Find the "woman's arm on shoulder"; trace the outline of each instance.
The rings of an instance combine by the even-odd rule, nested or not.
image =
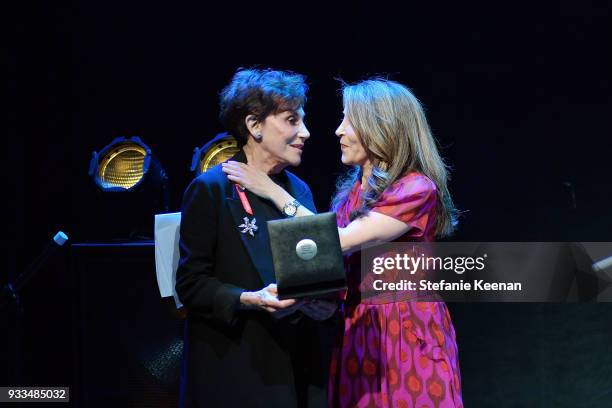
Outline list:
[[[381,200],[380,212],[375,208],[366,215],[355,220],[344,228],[339,228],[340,243],[343,252],[350,252],[357,250],[360,246],[391,241],[401,236],[410,230],[412,226],[406,219],[410,217],[410,212],[427,202],[434,191],[432,186],[414,177],[406,183],[398,185],[401,194],[394,194],[392,198],[384,197]],[[241,184],[255,194],[263,198],[271,200],[279,210],[295,199],[288,192],[274,182],[264,173],[243,163],[230,162],[223,165],[223,170],[231,181]],[[300,205],[295,216],[303,216],[314,215],[311,211]],[[392,215],[385,215],[387,211]]]
[[[362,245],[386,242],[394,239],[406,233],[410,228],[407,224],[392,217],[374,212],[370,212],[367,216],[362,217],[350,223],[346,228],[338,228],[342,252],[350,252],[356,250]],[[293,201],[295,199],[290,194],[281,187],[272,182],[268,189],[268,197],[276,206],[281,211],[285,204]],[[304,206],[300,206],[295,216],[308,216],[314,214]]]
[[[251,192],[262,198],[272,201],[279,210],[282,210],[286,204],[292,202],[295,198],[280,186],[273,182],[267,174],[247,164],[232,161],[222,164],[222,168],[230,181],[240,184]],[[303,205],[298,208],[296,216],[304,216],[313,215],[315,214]]]

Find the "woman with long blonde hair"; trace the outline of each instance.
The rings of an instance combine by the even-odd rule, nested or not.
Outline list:
[[[348,291],[343,306],[344,329],[335,349],[330,373],[329,402],[333,407],[462,407],[461,384],[455,333],[445,303],[399,300],[395,297],[367,298],[361,296],[360,248],[365,245],[388,242],[429,242],[452,233],[456,224],[456,212],[447,186],[448,170],[439,152],[420,103],[408,88],[396,82],[377,78],[343,86],[344,117],[336,132],[340,145],[343,163],[351,167],[345,176],[340,179],[331,209],[336,212],[341,246],[346,256]],[[275,203],[278,208],[296,204],[294,199],[265,175],[245,165],[231,162],[223,167],[230,180],[241,184],[254,193]],[[298,203],[297,216],[313,214]]]

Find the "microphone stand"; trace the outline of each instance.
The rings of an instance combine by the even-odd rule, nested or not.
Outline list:
[[[58,250],[68,240],[68,236],[61,231],[58,231],[51,241],[46,244],[41,254],[20,274],[12,281],[7,282],[0,291],[0,312],[13,303],[15,307],[14,338],[15,340],[13,349],[15,361],[15,375],[13,378],[14,383],[10,385],[17,385],[23,378],[23,357],[22,342],[24,334],[23,329],[24,310],[20,295],[20,292],[44,265],[50,256]],[[3,350],[6,352],[10,350]]]
[[[0,294],[0,310],[4,307],[12,300],[19,309],[22,309],[22,305],[19,293],[22,288],[26,286],[28,282],[32,279],[49,258],[59,247],[63,246],[68,239],[67,235],[61,231],[60,231],[55,234],[52,241],[48,242],[39,256],[19,275],[11,282],[5,284]]]

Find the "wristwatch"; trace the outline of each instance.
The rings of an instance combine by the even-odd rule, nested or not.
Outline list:
[[[294,200],[285,204],[282,210],[282,213],[287,217],[294,217],[296,214],[298,209],[301,205],[301,204],[298,200]]]

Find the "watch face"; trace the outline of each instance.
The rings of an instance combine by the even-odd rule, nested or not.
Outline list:
[[[285,207],[284,211],[287,216],[291,216],[291,217],[295,215],[297,211],[297,207],[293,204],[289,204]]]

